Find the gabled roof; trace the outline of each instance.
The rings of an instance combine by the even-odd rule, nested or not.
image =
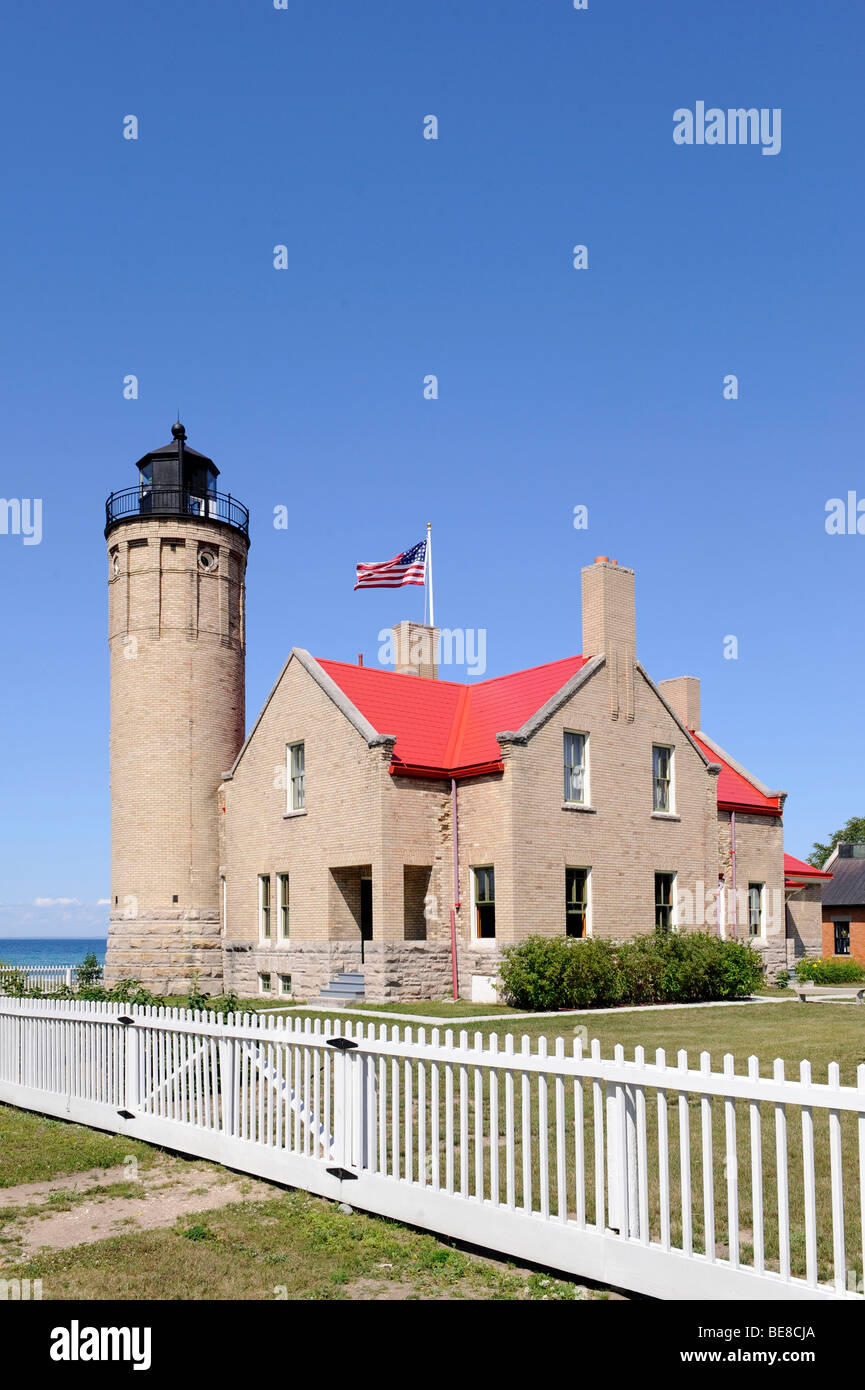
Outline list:
[[[848,857],[839,855],[832,860],[831,881],[823,888],[822,899],[824,905],[839,907],[855,907],[865,904],[865,857],[854,856]]]
[[[749,773],[703,732],[692,732],[692,737],[710,761],[720,764],[721,770],[718,778],[717,797],[719,809],[740,811],[752,814],[780,815],[783,808],[784,793],[771,791]]]
[[[504,770],[497,736],[506,733],[523,741],[554,711],[580,672],[587,678],[603,659],[575,656],[471,685],[407,675],[325,659],[313,663],[341,692],[363,721],[381,735],[395,737],[391,773],[436,778],[465,777]],[[762,786],[706,736],[688,731],[700,754],[710,763],[722,766],[718,781],[718,807],[779,816],[784,798]]]
[[[437,778],[462,777],[503,770],[497,733],[520,729],[587,664],[588,659],[578,655],[470,685],[424,678],[324,659],[317,663],[378,733],[396,736],[391,770],[396,773]]]
[[[816,868],[812,865],[785,852],[784,857],[785,887],[800,887],[831,880],[832,874]]]

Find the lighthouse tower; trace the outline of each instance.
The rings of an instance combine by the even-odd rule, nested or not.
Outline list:
[[[231,767],[244,738],[245,572],[249,543],[248,512],[236,499],[217,490],[218,469],[211,460],[188,446],[184,426],[174,424],[171,442],[138,460],[138,486],[110,494],[106,504],[109,603],[112,878],[106,981],[130,975],[160,994],[184,993],[194,978],[209,993],[222,989],[218,788],[223,772]]]

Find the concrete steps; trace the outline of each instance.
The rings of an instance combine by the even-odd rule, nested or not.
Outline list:
[[[341,1004],[363,1001],[365,996],[364,977],[362,972],[342,972],[331,980],[328,985],[324,986],[319,997],[319,1002],[326,1004]]]

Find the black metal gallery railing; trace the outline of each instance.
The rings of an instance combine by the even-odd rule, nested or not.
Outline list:
[[[229,494],[209,492],[199,496],[188,488],[156,486],[144,489],[134,488],[113,492],[106,501],[106,531],[115,523],[133,516],[164,516],[187,517],[194,516],[226,523],[249,535],[249,513],[245,506]]]

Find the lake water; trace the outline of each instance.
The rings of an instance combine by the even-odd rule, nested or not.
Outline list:
[[[0,963],[16,966],[59,966],[80,964],[88,952],[93,952],[103,966],[105,961],[106,942],[104,938],[54,938],[36,939],[0,938]]]

